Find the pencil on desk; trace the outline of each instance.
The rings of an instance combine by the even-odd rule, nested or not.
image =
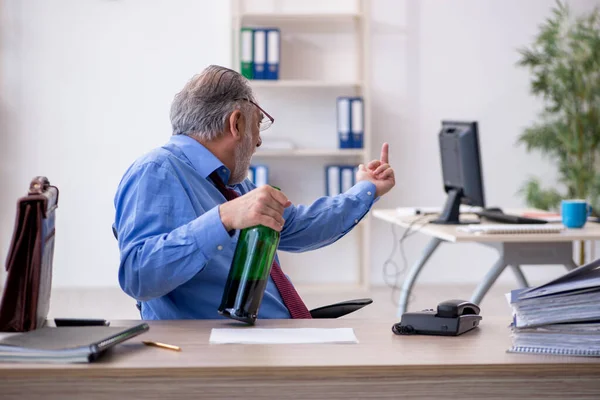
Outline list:
[[[151,346],[167,349],[177,351],[181,351],[181,349],[179,346],[171,345],[163,343],[151,341],[142,341],[142,343],[146,345]]]

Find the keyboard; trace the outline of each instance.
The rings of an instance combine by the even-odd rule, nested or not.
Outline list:
[[[525,217],[516,215],[506,214],[498,209],[483,209],[483,210],[475,212],[479,217],[490,221],[509,224],[545,224],[549,222],[547,220]]]

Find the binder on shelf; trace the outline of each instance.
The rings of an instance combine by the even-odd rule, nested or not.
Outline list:
[[[254,184],[255,184],[255,167],[251,165],[249,168],[248,172],[247,179]]]
[[[337,97],[337,126],[339,146],[339,149],[352,148],[351,123],[351,98],[347,97]]]
[[[354,167],[352,166],[341,166],[341,186],[340,188],[342,193],[343,193],[350,189],[355,183]]]
[[[353,165],[329,165],[325,167],[326,189],[326,196],[334,196],[345,192],[355,185],[356,181],[355,174],[357,167]]]
[[[253,45],[254,49],[253,70],[253,79],[266,79],[266,55],[267,51],[266,34],[266,29],[254,29],[253,35],[254,41]]]
[[[330,165],[326,167],[326,196],[335,196],[340,194],[341,190],[340,167],[336,165]]]
[[[280,30],[277,28],[271,28],[266,30],[266,79],[273,80],[279,80],[280,51]]]
[[[254,48],[253,44],[254,42],[254,31],[252,28],[242,27],[240,34],[240,66],[241,74],[248,79],[254,79],[254,74],[253,56]]]
[[[351,137],[352,144],[352,148],[363,148],[364,126],[364,110],[363,99],[360,97],[356,97],[351,100],[351,125],[350,123],[352,139]]]
[[[253,178],[252,183],[257,187],[263,186],[268,184],[268,167],[265,165],[253,165],[249,168],[252,172]]]

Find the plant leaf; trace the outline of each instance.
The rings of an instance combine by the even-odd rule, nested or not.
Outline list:
[[[520,191],[525,197],[527,204],[531,207],[543,210],[557,210],[563,197],[559,192],[554,189],[543,189],[538,179],[536,178],[530,178],[522,187]]]

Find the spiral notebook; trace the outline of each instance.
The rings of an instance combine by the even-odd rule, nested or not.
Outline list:
[[[509,353],[524,353],[529,354],[552,355],[568,356],[591,357],[600,357],[600,350],[572,349],[566,349],[546,347],[535,347],[513,346],[506,351]]]
[[[530,288],[516,289],[507,294],[507,299],[513,310],[513,320],[511,324],[511,334],[512,346],[506,351],[513,353],[546,354],[550,355],[600,357],[600,293],[600,260],[594,260],[544,284]]]
[[[516,225],[510,224],[470,224],[465,226],[457,227],[457,231],[459,231],[474,234],[534,234],[559,233],[565,230],[564,224],[520,224]]]
[[[596,321],[588,322],[583,321],[572,323],[562,323],[539,326],[535,327],[519,328],[512,324],[511,331],[512,347],[507,351],[513,353],[524,353],[579,356],[596,357],[600,357],[600,322]]]

